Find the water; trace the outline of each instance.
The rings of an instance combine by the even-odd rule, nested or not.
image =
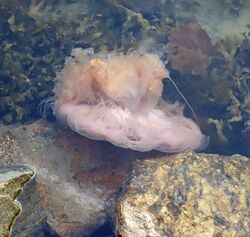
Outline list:
[[[113,51],[126,52],[132,49],[144,48],[148,52],[159,53],[177,86],[191,105],[197,115],[199,124],[204,133],[210,136],[210,145],[205,152],[231,155],[237,153],[250,156],[250,15],[250,2],[246,0],[239,1],[229,0],[216,1],[196,0],[164,0],[160,1],[140,0],[130,1],[126,0],[74,1],[61,1],[55,0],[47,1],[31,0],[13,1],[1,0],[0,5],[0,117],[3,124],[29,123],[41,117],[37,110],[39,103],[45,98],[53,96],[54,79],[57,71],[62,68],[65,57],[69,55],[72,49],[77,47],[86,48],[92,47],[95,51],[107,53]],[[171,83],[165,79],[163,97],[168,101],[185,103]],[[190,110],[186,105],[185,112],[186,116],[192,117]],[[46,119],[54,120],[51,110]]]

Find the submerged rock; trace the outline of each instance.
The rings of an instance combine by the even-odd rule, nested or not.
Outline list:
[[[248,236],[250,232],[249,220],[249,212],[250,172],[249,173],[250,164],[249,160],[245,157],[237,155],[230,157],[215,155],[188,153],[184,153],[165,157],[141,161],[137,162],[132,175],[130,182],[125,190],[118,206],[116,227],[117,235],[121,237],[145,236],[158,237],[166,236],[167,237],[203,237],[218,236],[223,237],[244,236]]]
[[[16,200],[22,191],[22,187],[28,182],[29,182],[34,175],[34,171],[27,167],[11,167],[9,168],[0,168],[0,236],[6,237],[9,236],[11,228],[17,215],[21,212],[21,205]]]
[[[115,203],[117,195],[127,174],[131,168],[132,162],[137,158],[149,157],[156,153],[141,153],[115,147],[105,142],[93,141],[83,137],[52,123],[50,124],[44,120],[40,120],[28,125],[15,127],[11,126],[7,127],[0,127],[0,140],[5,144],[0,151],[6,158],[0,161],[0,166],[6,164],[17,164],[28,165],[36,171],[36,178],[26,186],[22,195],[19,200],[23,208],[22,213],[18,216],[12,229],[12,237],[34,237],[57,236],[65,237],[88,236],[110,219],[110,207]]]

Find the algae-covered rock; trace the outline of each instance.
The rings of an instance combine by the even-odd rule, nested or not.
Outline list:
[[[11,168],[0,168],[0,236],[5,237],[9,236],[11,228],[13,224],[15,219],[20,212],[21,208],[20,204],[14,200],[21,194],[22,188],[34,175],[34,171],[27,167],[13,167]]]
[[[117,221],[117,235],[123,237],[143,236],[193,237],[213,237],[217,236],[224,237],[248,236],[250,232],[249,204],[250,184],[250,163],[247,158],[237,155],[230,157],[215,155],[188,153],[184,153],[165,157],[141,161],[138,161],[134,169],[130,182],[125,190],[118,206]]]

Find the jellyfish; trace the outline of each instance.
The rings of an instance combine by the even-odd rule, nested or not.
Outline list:
[[[72,50],[70,57],[66,58],[64,67],[57,75],[56,82],[54,90],[55,94],[55,102],[53,106],[53,110],[56,118],[76,132],[91,139],[100,140],[105,140],[117,146],[144,152],[154,150],[171,153],[194,150],[200,150],[206,147],[208,143],[208,137],[203,135],[199,127],[192,119],[184,117],[182,108],[178,103],[174,104],[169,104],[161,98],[163,87],[162,79],[169,78],[169,73],[161,59],[157,54],[147,53],[141,53],[134,51],[126,54],[120,53],[112,53],[104,55],[100,53],[96,54],[90,49],[82,49],[78,48]]]

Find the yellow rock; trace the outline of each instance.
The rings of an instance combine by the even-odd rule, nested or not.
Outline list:
[[[118,206],[118,214],[116,227],[118,236],[123,237],[160,237],[164,236],[169,237],[244,237],[250,232],[250,221],[249,216],[250,212],[247,206],[247,196],[250,192],[250,171],[249,173],[250,162],[246,157],[238,156],[227,157],[223,156],[203,154],[197,154],[191,152],[137,162],[132,176],[126,192],[121,199]]]
[[[22,188],[34,175],[34,171],[27,167],[14,167],[12,168],[0,168],[0,237],[8,237],[10,233],[11,227],[13,224],[15,219],[21,210],[21,206],[15,199],[18,197],[22,190]]]

